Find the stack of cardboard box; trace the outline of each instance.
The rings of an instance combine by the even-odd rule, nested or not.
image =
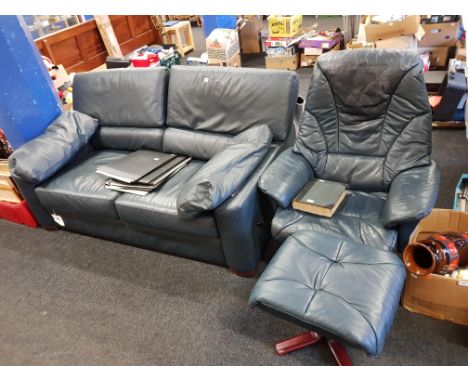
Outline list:
[[[453,56],[457,39],[457,34],[459,27],[459,21],[458,16],[426,16],[413,15],[409,16],[393,16],[389,17],[379,16],[362,16],[359,31],[356,39],[351,41],[347,44],[347,49],[366,48],[372,47],[379,48],[410,49],[418,51],[421,55],[425,55],[430,62],[430,67],[442,67],[446,66],[449,58]]]
[[[206,39],[206,46],[208,57],[208,65],[241,67],[239,38],[237,30],[233,29],[229,29],[217,28],[212,31]]]
[[[265,51],[267,55],[265,64],[267,69],[278,69],[297,70],[299,63],[299,57],[297,49],[298,37],[302,22],[302,16],[277,16],[273,15],[268,17],[268,34],[263,43]]]
[[[329,31],[320,32],[314,36],[304,36],[299,43],[299,48],[301,49],[300,64],[301,67],[307,67],[314,66],[316,61],[321,55],[331,51],[340,50],[340,42],[343,37],[341,32]]]
[[[454,56],[457,42],[457,35],[460,21],[457,16],[428,16],[422,18],[422,23],[421,25],[425,32],[419,44],[418,50],[420,54],[428,54],[430,59],[431,66],[436,67],[441,67],[446,66],[449,58]]]

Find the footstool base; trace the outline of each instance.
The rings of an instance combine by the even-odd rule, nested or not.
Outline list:
[[[324,340],[326,340],[328,346],[338,366],[352,366],[352,362],[344,346],[334,340],[326,339],[315,332],[309,331],[277,343],[275,346],[276,353],[281,356],[282,356],[301,349],[318,344]]]

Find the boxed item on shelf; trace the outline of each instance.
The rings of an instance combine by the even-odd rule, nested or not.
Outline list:
[[[422,28],[424,29],[425,33],[419,43],[419,47],[433,47],[448,46],[452,46],[456,45],[457,39],[457,35],[459,27],[459,22],[450,22],[448,23],[422,24]]]
[[[375,23],[376,19],[370,16],[367,17],[364,27],[365,35],[365,41],[370,42],[376,42],[376,41],[404,35],[417,35],[420,31],[420,16],[415,15],[405,17],[400,20],[393,20],[385,22]]]
[[[266,68],[269,69],[278,69],[295,70],[298,68],[299,62],[299,56],[297,53],[296,55],[281,57],[283,56],[277,57],[267,57],[265,58],[266,62]]]
[[[267,56],[271,57],[286,56],[291,56],[296,54],[297,50],[295,45],[287,47],[274,47],[266,48],[266,50]]]
[[[321,32],[315,36],[302,38],[299,43],[299,48],[306,49],[306,48],[311,49],[318,49],[314,54],[319,54],[323,53],[323,50],[327,50],[331,49],[340,42],[341,38],[341,34],[336,32],[330,32]]]
[[[409,273],[406,279],[405,286],[402,298],[402,304],[408,311],[419,313],[437,319],[450,321],[464,325],[468,325],[468,280],[460,280],[453,278],[436,274],[430,274],[425,277],[416,277]],[[432,234],[444,232],[468,232],[468,213],[458,211],[443,209],[434,209],[427,217],[421,220],[410,238],[409,243],[413,243],[426,238]]]
[[[297,33],[301,27],[302,21],[302,15],[286,16],[272,15],[268,17],[269,35],[271,37],[291,37],[297,34]]]
[[[238,34],[237,30],[231,29],[227,29],[217,28],[212,31],[206,40],[206,47],[209,61],[214,60],[227,62],[236,54],[240,51],[240,47]]]

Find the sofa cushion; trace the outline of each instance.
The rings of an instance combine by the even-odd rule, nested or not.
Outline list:
[[[164,131],[164,128],[132,127],[115,127],[108,126],[104,127],[100,127],[96,132],[91,141],[92,146],[96,149],[109,149],[135,151],[142,149],[149,149],[159,151],[161,151]]]
[[[161,127],[165,125],[166,113],[167,87],[169,74],[166,68],[160,67],[158,68],[147,68],[117,69],[75,74],[73,85],[74,109],[99,119],[101,126],[142,127]]]
[[[249,302],[251,306],[259,305],[267,310],[325,336],[362,348],[370,355],[377,356],[383,351],[385,338],[393,323],[405,277],[405,270],[402,262],[395,254],[359,244],[343,238],[337,239],[322,233],[311,231],[303,231],[292,236],[281,246],[253,289]]]
[[[180,216],[190,218],[202,212],[215,209],[234,193],[254,170],[261,161],[270,147],[272,135],[267,125],[260,125],[246,130],[234,137],[231,144],[208,161],[184,186],[177,200],[177,208]]]
[[[218,234],[213,214],[209,213],[203,214],[194,219],[186,220],[182,219],[178,216],[176,201],[183,189],[182,185],[186,183],[204,164],[202,161],[192,160],[189,164],[173,176],[158,189],[144,196],[129,194],[123,194],[116,199],[115,205],[119,218],[128,223],[164,230],[181,233],[210,238],[217,238]]]
[[[85,114],[75,111],[62,113],[55,121],[50,124],[43,134],[25,144],[15,151],[9,159],[9,167],[14,174],[26,181],[33,183],[39,183],[44,181],[54,174],[73,158],[88,142],[95,132],[98,125],[97,120]]]
[[[276,239],[282,241],[297,231],[306,230],[311,230],[329,234],[339,237],[345,237],[355,241],[375,248],[379,248],[394,251],[397,244],[397,231],[392,229],[386,229],[381,218],[381,214],[385,203],[385,194],[373,194],[356,191],[350,191],[350,193],[332,218],[323,217],[295,210],[292,208],[278,208],[272,223],[272,233]]]
[[[48,181],[36,188],[36,193],[42,205],[50,212],[54,212],[58,214],[65,214],[69,213],[87,216],[94,216],[116,220],[117,216],[114,205],[114,201],[118,197],[119,193],[115,191],[108,190],[104,187],[107,177],[95,172],[96,168],[109,162],[119,159],[128,154],[128,152],[122,151],[112,151],[94,151],[87,157],[77,163],[69,165]]]
[[[180,66],[172,66],[169,84],[167,126],[221,133],[236,134],[255,125],[265,124],[269,126],[274,136],[274,140],[284,141],[290,132],[298,93],[298,78],[295,72],[245,68],[205,67]]]

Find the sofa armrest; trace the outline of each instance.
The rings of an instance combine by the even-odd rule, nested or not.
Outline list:
[[[281,207],[286,208],[291,204],[292,200],[314,176],[313,170],[305,158],[300,154],[294,152],[289,148],[280,154],[273,163],[269,165],[259,180],[259,188],[266,194],[273,198]]]
[[[92,136],[95,132],[99,124],[97,120],[85,114],[75,111],[63,113],[46,129],[44,133],[23,145],[12,153],[9,159],[9,166],[13,175],[27,182],[37,184],[41,183],[49,178],[68,163],[89,141]]]
[[[267,240],[269,236],[270,226],[264,223],[265,219],[263,206],[267,207],[266,198],[258,189],[257,184],[260,177],[267,167],[280,152],[281,147],[276,145],[271,147],[259,165],[242,186],[239,190],[218,207],[214,210],[216,223],[221,240],[226,262],[229,267],[237,272],[249,272],[255,269],[266,245]]]
[[[390,189],[382,214],[383,225],[387,228],[391,228],[401,224],[417,221],[423,218],[429,214],[434,206],[438,196],[440,179],[440,172],[436,163],[432,161],[431,165],[414,168],[403,172],[396,176],[391,185]]]
[[[191,218],[202,212],[215,209],[238,190],[262,160],[271,145],[272,133],[266,125],[260,125],[252,128],[236,136],[231,144],[211,158],[197,173],[192,176],[184,186],[177,200],[178,215],[184,218]]]

